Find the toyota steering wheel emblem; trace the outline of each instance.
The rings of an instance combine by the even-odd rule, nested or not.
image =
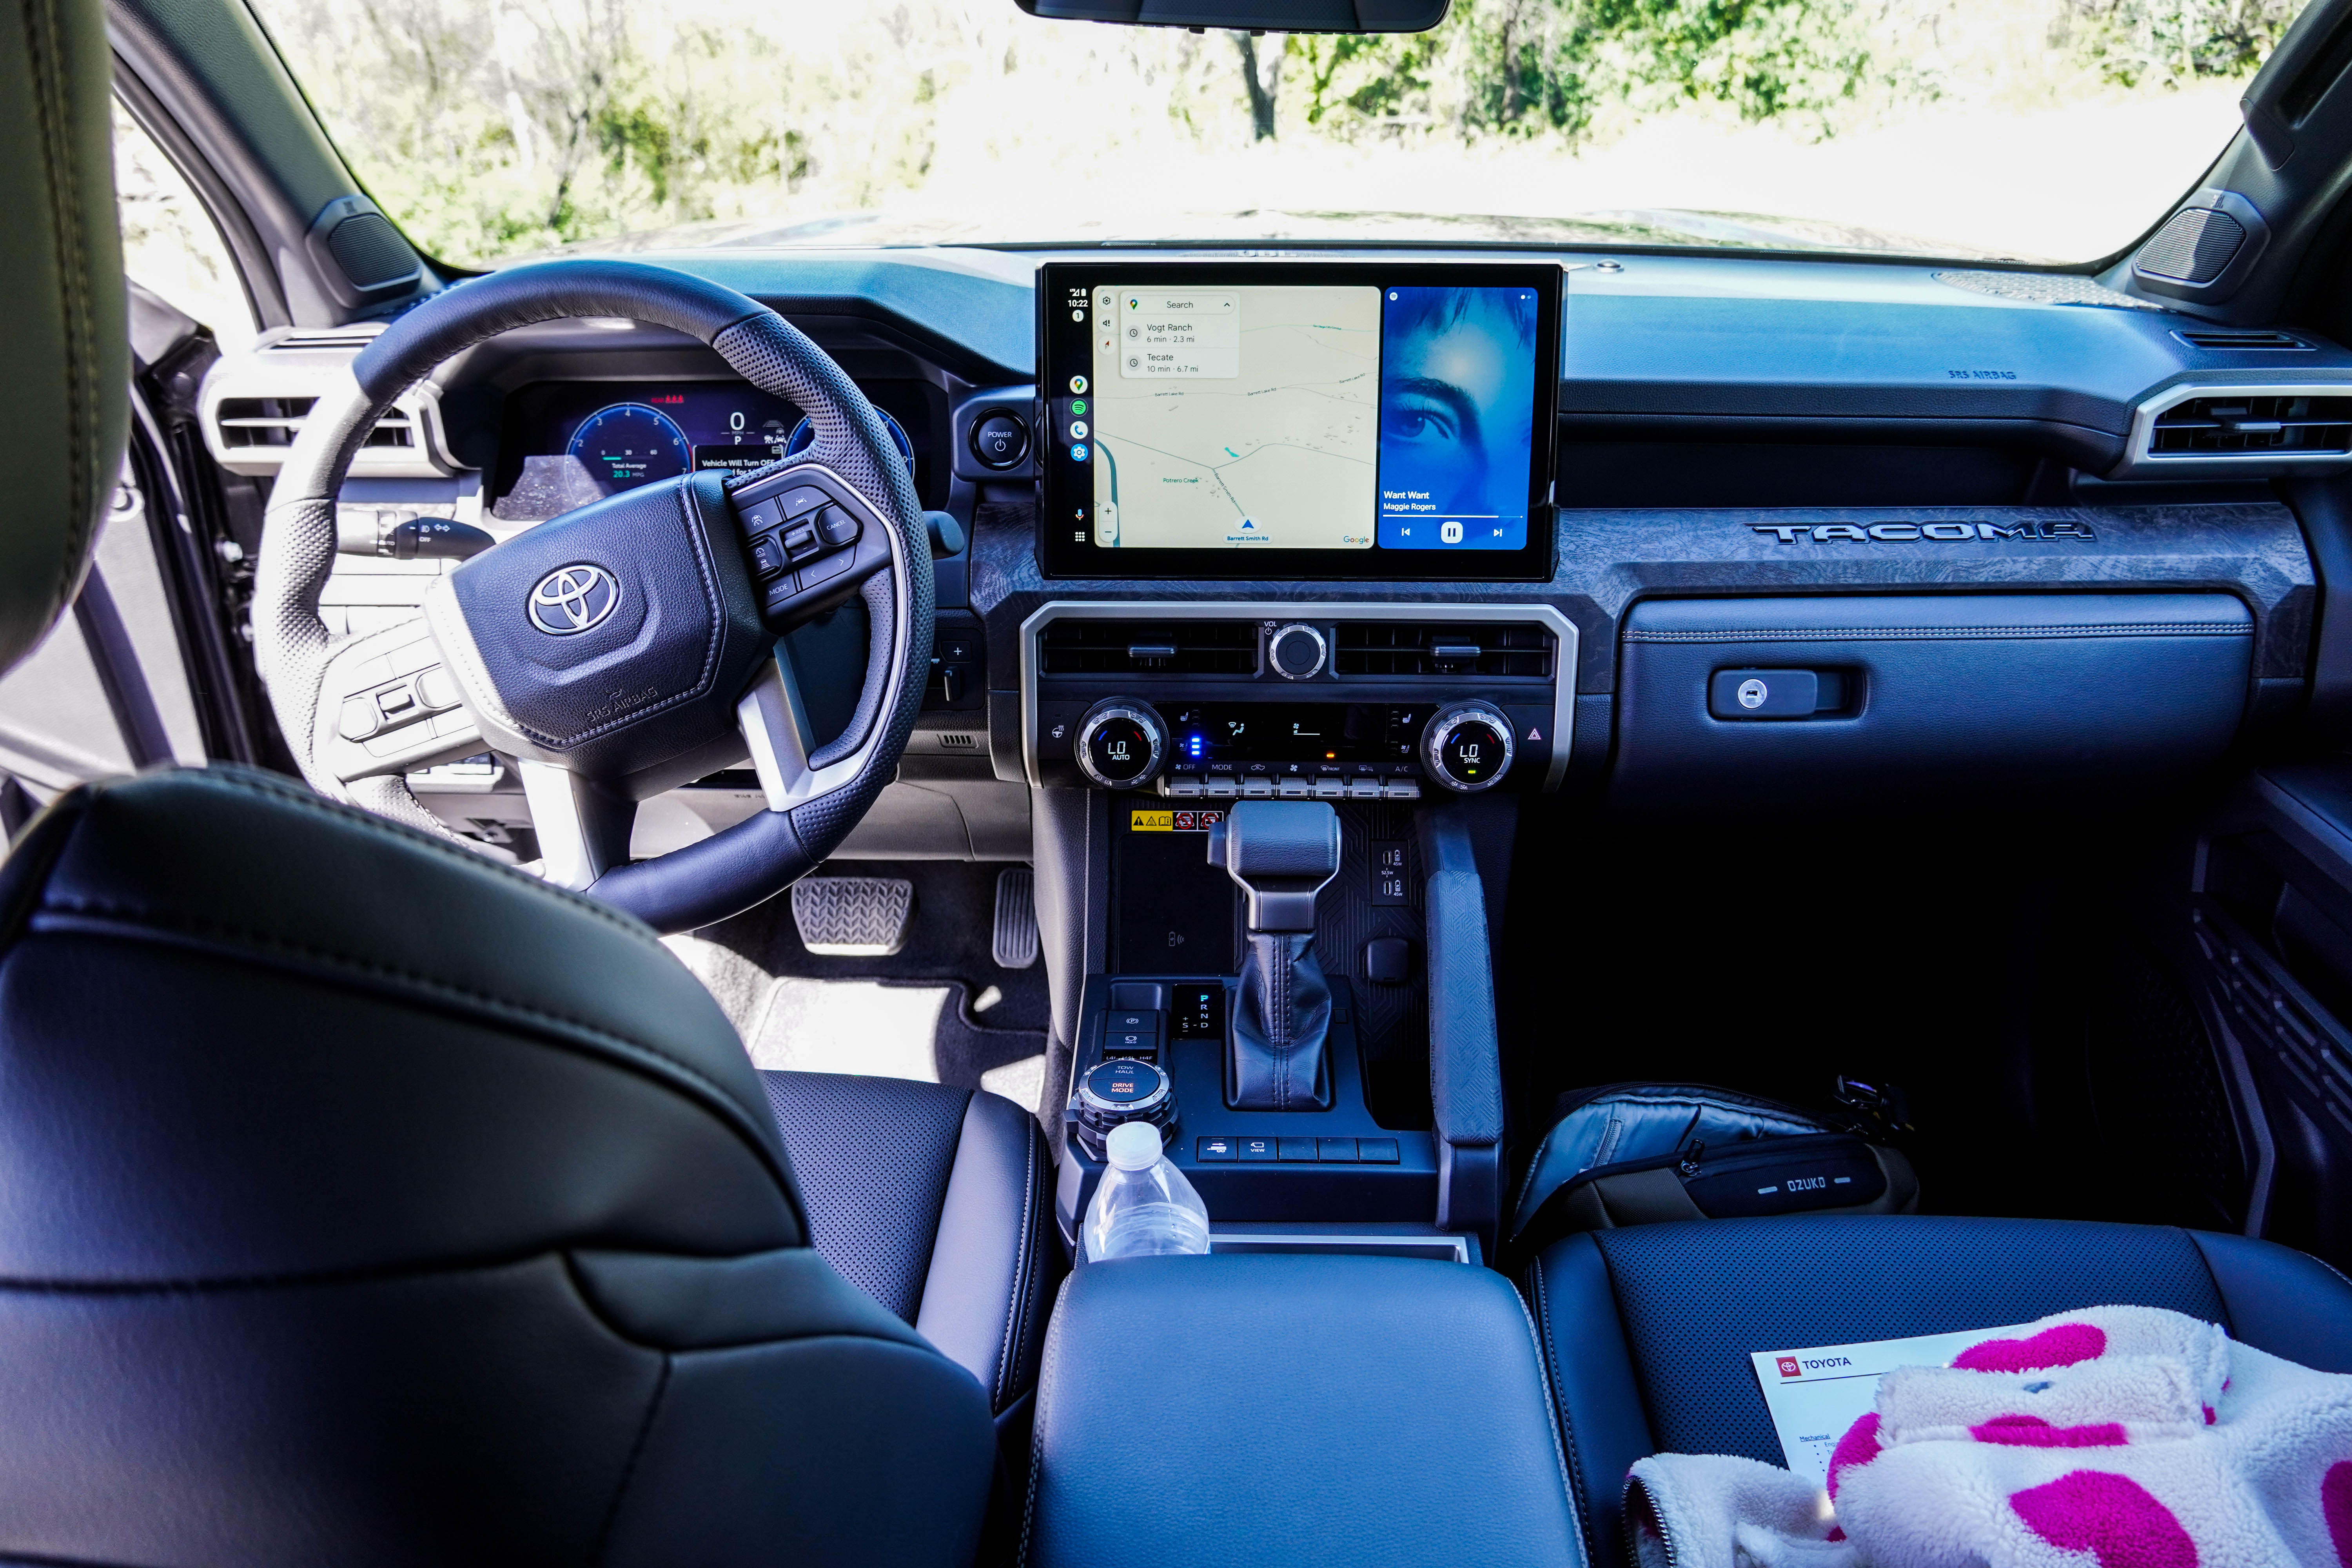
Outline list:
[[[571,636],[592,629],[608,618],[620,602],[621,589],[616,578],[604,567],[585,563],[568,565],[549,574],[533,587],[528,605],[530,618],[540,630],[553,636]]]

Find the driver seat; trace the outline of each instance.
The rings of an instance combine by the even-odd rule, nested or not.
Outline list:
[[[761,1079],[713,999],[635,920],[269,774],[223,768],[159,773],[68,792],[28,826],[0,868],[0,1560],[117,1563],[969,1563],[997,1468],[999,1411],[1018,1421],[1045,1289],[1039,1134],[1013,1106],[932,1086]],[[0,19],[0,195],[17,221],[0,228],[0,357],[20,386],[20,449],[0,497],[0,668],[36,644],[72,597],[121,467],[128,369],[122,279],[110,175],[110,50],[95,0],[63,0]],[[797,1174],[777,1107],[803,1147]]]

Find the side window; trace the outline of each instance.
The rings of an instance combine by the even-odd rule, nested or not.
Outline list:
[[[226,245],[209,214],[174,164],[117,101],[113,110],[116,176],[127,276],[209,328],[225,354],[250,348],[256,331],[253,314]]]

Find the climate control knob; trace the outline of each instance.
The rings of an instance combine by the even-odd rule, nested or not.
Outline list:
[[[1475,793],[1499,783],[1510,768],[1515,754],[1511,722],[1497,707],[1485,701],[1467,700],[1442,704],[1424,727],[1418,750],[1420,760],[1432,778],[1441,785],[1460,793]]]
[[[1267,638],[1267,660],[1276,674],[1288,680],[1308,679],[1323,671],[1328,658],[1328,646],[1322,632],[1304,623],[1291,623],[1276,628]]]
[[[1149,703],[1114,697],[1094,705],[1081,721],[1076,737],[1075,754],[1078,766],[1095,784],[1108,789],[1141,788],[1158,774],[1170,751],[1169,733],[1163,722]]]

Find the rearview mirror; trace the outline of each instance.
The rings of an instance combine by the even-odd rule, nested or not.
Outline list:
[[[1426,31],[1444,19],[1451,0],[1015,0],[1023,10],[1040,18],[1104,22],[1151,26],[1174,26],[1286,33],[1406,33]]]

